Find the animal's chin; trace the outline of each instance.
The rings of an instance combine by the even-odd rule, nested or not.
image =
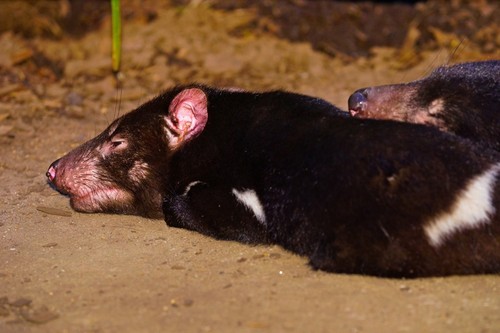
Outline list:
[[[114,188],[103,188],[86,193],[82,193],[70,194],[70,205],[77,211],[87,213],[97,213],[99,212],[131,214],[135,213],[132,208],[133,196],[131,193]]]

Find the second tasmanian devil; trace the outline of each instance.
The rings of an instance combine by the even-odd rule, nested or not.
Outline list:
[[[440,67],[433,71],[429,76],[412,82],[372,87],[360,89],[353,93],[349,98],[348,105],[351,115],[362,118],[387,119],[430,125],[477,142],[487,147],[500,151],[500,61],[496,60],[472,62]]]

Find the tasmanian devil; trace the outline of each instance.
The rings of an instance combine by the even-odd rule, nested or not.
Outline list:
[[[69,195],[73,209],[84,212],[108,212],[158,216],[162,209],[167,225],[190,229],[218,238],[254,243],[272,243],[308,257],[313,268],[334,272],[396,277],[411,277],[500,272],[500,185],[496,182],[500,171],[499,156],[494,152],[478,148],[471,142],[430,127],[399,122],[353,118],[321,99],[280,91],[258,93],[217,89],[199,85],[187,85],[174,88],[116,120],[101,134],[53,163],[47,171],[48,180],[60,191]]]
[[[349,112],[354,116],[364,118],[391,119],[434,126],[439,128],[479,142],[486,146],[500,151],[500,60],[464,63],[451,66],[440,67],[433,71],[428,77],[408,83],[371,87],[358,90],[351,95],[348,102]]]

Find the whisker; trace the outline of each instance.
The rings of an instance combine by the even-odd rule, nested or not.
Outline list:
[[[452,52],[449,57],[447,61],[447,64],[450,64],[453,59],[454,59],[456,54],[457,54],[458,49],[463,45],[463,47],[465,48],[465,45],[462,44],[464,44],[465,39],[466,38],[462,37],[459,42],[459,43]]]
[[[114,118],[113,120],[117,119],[120,115],[122,103],[122,100],[123,88],[120,88],[118,92],[116,92],[120,94],[119,95],[117,102],[115,103]]]

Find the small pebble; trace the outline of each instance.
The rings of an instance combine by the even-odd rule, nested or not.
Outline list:
[[[410,291],[410,287],[405,285],[402,285],[398,288],[402,291],[406,291],[404,292]]]

